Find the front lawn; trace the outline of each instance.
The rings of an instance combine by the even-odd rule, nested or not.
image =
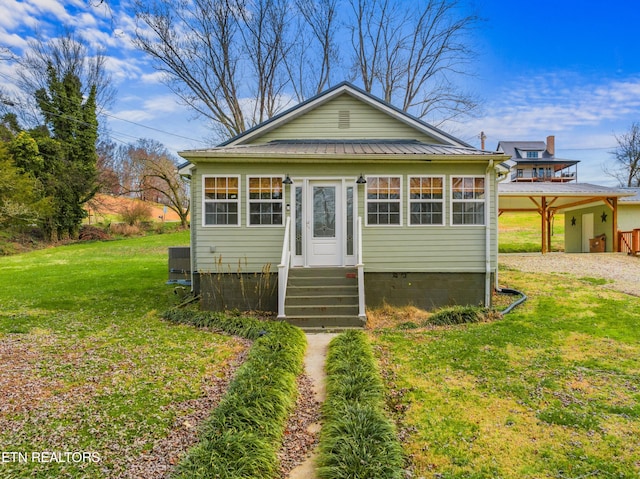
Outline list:
[[[567,276],[526,274],[515,271],[501,271],[501,283],[529,294],[529,300],[502,320],[470,325],[435,327],[408,330],[380,329],[370,333],[392,397],[400,411],[405,453],[410,456],[415,477],[443,478],[632,478],[640,475],[640,299],[605,289],[596,284]]]
[[[202,402],[204,391],[210,388],[246,344],[235,338],[165,322],[157,315],[177,302],[172,287],[164,284],[167,278],[167,246],[188,245],[188,232],[124,240],[70,245],[8,257],[0,257],[0,434],[0,452],[20,454],[3,456],[0,472],[2,478],[42,477],[120,477],[132,468],[139,468],[142,455],[149,453],[154,444],[176,429],[174,422],[206,404]],[[196,427],[185,420],[178,425],[186,432]],[[167,457],[167,463],[177,463],[177,457]]]

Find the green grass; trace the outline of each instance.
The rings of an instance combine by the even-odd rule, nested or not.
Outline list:
[[[407,410],[402,422],[409,434],[403,448],[412,459],[415,477],[462,478],[561,478],[602,477],[631,478],[640,476],[640,364],[640,299],[604,288],[598,282],[548,275],[527,274],[516,271],[501,271],[501,282],[528,295],[530,299],[501,320],[481,323],[407,330],[389,329],[373,331],[371,336],[386,376],[395,378],[389,389],[405,391]]]
[[[157,313],[176,304],[173,288],[164,284],[167,278],[167,247],[188,244],[188,231],[126,240],[77,244],[41,250],[25,254],[0,258],[0,343],[10,355],[0,357],[0,364],[3,369],[3,407],[0,411],[0,450],[30,453],[44,451],[92,451],[99,455],[100,463],[1,463],[0,476],[9,478],[34,477],[114,477],[171,430],[178,411],[189,412],[186,401],[201,397],[207,378],[217,375],[243,347],[233,338],[162,321]],[[15,394],[7,399],[5,387]]]
[[[499,227],[499,251],[502,253],[515,253],[540,252],[542,243],[541,234],[541,218],[539,214],[535,213],[505,213],[500,216],[498,221]],[[557,214],[554,218],[553,223],[551,245],[551,251],[564,251],[564,214]]]
[[[202,327],[214,327],[255,341],[246,361],[238,371],[223,400],[203,426],[199,444],[190,450],[188,455],[181,463],[174,477],[188,479],[204,478],[237,479],[264,479],[277,477],[278,465],[277,452],[282,441],[287,420],[294,407],[297,394],[296,378],[302,372],[306,339],[301,330],[283,322],[265,322],[251,318],[229,317],[219,313],[214,313],[173,310],[163,316],[174,322],[182,322]]]
[[[360,331],[350,331],[335,338],[330,344],[326,362],[327,380],[327,398],[323,406],[324,422],[321,433],[318,477],[325,479],[355,478],[372,479],[399,478],[403,477],[403,461],[400,446],[397,440],[394,427],[384,413],[384,399],[382,382],[366,335]]]

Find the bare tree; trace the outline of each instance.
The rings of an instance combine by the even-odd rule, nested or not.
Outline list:
[[[361,81],[366,91],[375,92],[379,90],[382,97],[388,102],[421,118],[431,115],[447,120],[472,110],[477,106],[475,100],[457,87],[449,78],[466,73],[465,67],[474,55],[465,41],[465,36],[477,23],[478,17],[474,15],[458,15],[459,6],[457,0],[429,0],[407,4],[402,4],[393,0],[348,0],[353,16],[350,26],[352,51],[352,75]]]
[[[190,108],[220,125],[225,136],[235,136],[250,126],[273,116],[281,107],[279,99],[287,80],[283,75],[284,60],[291,36],[287,34],[289,10],[286,0],[195,0],[191,1],[157,0],[150,2],[139,0],[135,3],[138,22],[135,44],[153,58],[155,68],[165,74],[166,83]],[[247,100],[255,102],[251,108],[246,108]]]
[[[338,67],[339,55],[336,39],[338,28],[338,9],[337,0],[296,0],[295,5],[299,14],[297,27],[295,31],[297,40],[290,45],[289,54],[284,57],[288,74],[296,98],[299,102],[320,93],[330,86],[332,77],[331,73]]]
[[[135,144],[126,146],[121,153],[121,161],[125,163],[120,170],[126,174],[122,181],[123,192],[139,194],[140,199],[154,201],[165,205],[180,217],[182,227],[187,227],[189,211],[190,211],[188,183],[177,173],[177,162],[168,151],[165,146],[155,140],[147,139],[141,139]]]
[[[634,122],[626,133],[619,136],[615,136],[618,146],[611,154],[614,160],[612,167],[605,165],[604,169],[606,174],[617,179],[620,186],[635,187],[640,187],[640,123]]]
[[[464,72],[472,56],[464,38],[478,20],[475,15],[463,15],[458,0],[422,0],[418,2],[393,0],[244,0],[135,0],[137,24],[135,44],[152,58],[156,69],[165,74],[165,81],[187,106],[216,124],[223,137],[232,137],[275,115],[286,106],[286,97],[292,93],[299,102],[326,89],[341,67],[340,56],[350,56],[352,79],[363,86],[366,91],[381,95],[385,100],[421,118],[431,115],[449,119],[473,109],[476,103],[455,85],[455,77]],[[351,42],[338,43],[341,28],[351,33]]]
[[[106,69],[106,58],[102,51],[90,52],[86,45],[69,31],[65,31],[60,37],[46,41],[42,39],[30,40],[29,48],[22,57],[16,59],[19,65],[18,73],[19,77],[18,87],[24,92],[26,98],[33,98],[35,92],[47,87],[49,64],[63,77],[67,75],[73,75],[79,79],[83,89],[81,93],[86,97],[90,93],[89,89],[94,85],[96,90],[96,110],[97,114],[112,104],[115,98],[116,91],[112,84],[111,78]],[[25,101],[20,103],[23,110],[31,101]]]

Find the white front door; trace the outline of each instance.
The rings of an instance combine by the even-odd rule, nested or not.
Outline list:
[[[342,200],[342,181],[309,181],[309,186],[307,190],[307,216],[306,229],[308,266],[338,266],[343,265],[343,222],[342,213],[343,209]]]

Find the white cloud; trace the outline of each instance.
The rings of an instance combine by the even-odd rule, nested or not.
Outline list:
[[[502,89],[485,108],[485,116],[455,126],[456,130],[462,131],[461,137],[472,138],[484,131],[496,143],[501,140],[543,140],[547,135],[554,134],[563,139],[563,144],[577,147],[585,143],[594,148],[611,145],[611,140],[598,145],[593,138],[611,138],[612,132],[622,123],[629,122],[640,114],[640,78],[634,77],[621,80],[603,79],[599,82],[569,73],[558,73],[548,75],[515,80]],[[491,140],[486,146],[493,148],[494,144]]]
[[[143,83],[150,84],[161,84],[165,75],[163,72],[162,72],[154,71],[156,72],[142,74],[140,78],[140,79]]]

